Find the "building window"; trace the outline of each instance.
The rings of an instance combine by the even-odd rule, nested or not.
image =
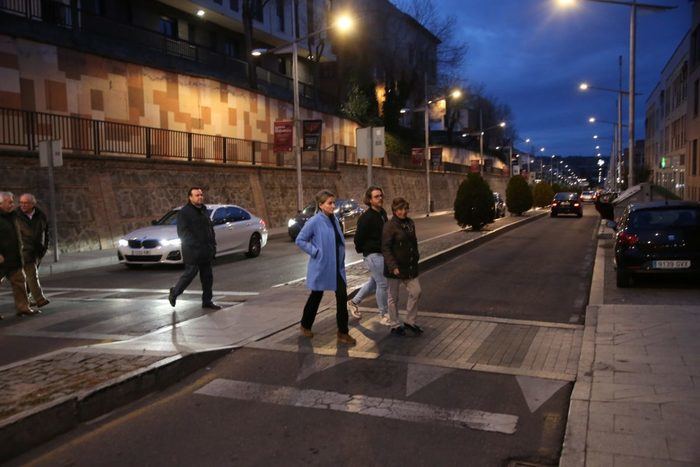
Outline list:
[[[694,104],[693,108],[694,110],[693,117],[697,119],[700,108],[700,79],[696,79],[694,83]]]
[[[104,0],[83,0],[81,5],[83,10],[89,14],[97,16],[101,16],[105,14],[105,7]]]
[[[159,32],[167,37],[176,38],[177,36],[177,25],[175,20],[169,17],[161,16],[159,24]]]
[[[695,176],[697,175],[698,167],[698,140],[694,139],[692,143],[692,159],[691,163],[692,175]]]
[[[224,43],[224,52],[227,56],[235,58],[239,58],[239,53],[238,44],[233,40],[228,39]]]
[[[276,14],[278,19],[278,23],[279,31],[284,32],[285,30],[285,9],[284,0],[276,0]]]
[[[229,5],[230,9],[237,12],[238,10],[239,12],[239,4],[238,0],[229,0]]]

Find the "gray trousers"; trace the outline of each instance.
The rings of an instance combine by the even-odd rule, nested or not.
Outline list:
[[[39,279],[38,266],[38,261],[25,263],[23,268],[26,278],[26,283],[28,291],[31,295],[34,303],[38,303],[47,299],[46,298],[43,293]]]
[[[406,288],[408,294],[406,323],[414,326],[417,314],[417,304],[421,294],[421,288],[418,278],[408,279],[401,279],[387,278],[388,305],[388,309],[390,320],[397,325],[400,324],[398,309],[399,295],[400,285],[403,284]]]

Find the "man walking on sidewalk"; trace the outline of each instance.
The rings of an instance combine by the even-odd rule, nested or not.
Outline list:
[[[32,194],[27,193],[20,195],[17,213],[17,219],[22,239],[22,249],[23,269],[25,274],[27,287],[34,304],[39,307],[47,305],[49,301],[44,295],[39,280],[38,267],[48,248],[49,242],[49,225],[47,216],[36,206],[36,199]]]
[[[212,264],[216,251],[216,241],[212,223],[208,214],[206,207],[203,203],[204,199],[203,190],[199,187],[191,187],[188,193],[188,202],[179,212],[177,218],[177,230],[178,236],[181,241],[181,248],[185,270],[175,286],[171,288],[168,298],[171,306],[175,307],[177,297],[183,292],[199,272],[202,289],[202,307],[207,309],[218,310],[222,307],[213,303],[213,277]]]
[[[364,202],[369,208],[358,219],[357,229],[354,239],[356,251],[364,255],[364,263],[370,273],[370,279],[364,283],[354,298],[348,301],[348,309],[353,317],[358,319],[362,316],[357,305],[374,291],[379,311],[379,317],[382,324],[388,325],[390,321],[387,312],[387,281],[384,275],[384,260],[381,249],[382,233],[384,226],[388,219],[383,206],[383,190],[377,186],[371,186],[365,191]]]
[[[0,280],[7,278],[12,288],[14,301],[18,316],[31,315],[39,312],[30,308],[26,287],[25,277],[22,265],[22,243],[14,207],[14,195],[9,192],[0,192]]]

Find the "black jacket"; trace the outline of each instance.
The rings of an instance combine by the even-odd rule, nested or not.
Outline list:
[[[47,251],[50,239],[48,218],[41,210],[35,207],[34,214],[31,219],[23,212],[17,208],[17,219],[22,239],[23,248],[22,249],[22,255],[24,263],[31,263],[41,259]]]
[[[379,211],[370,208],[362,213],[358,220],[356,232],[354,238],[355,249],[358,253],[362,253],[365,257],[373,253],[381,253],[381,245],[383,228],[388,219],[386,212],[383,208]]]
[[[0,255],[4,256],[4,261],[0,265],[0,278],[22,267],[23,266],[21,253],[22,249],[22,243],[16,216],[16,212],[7,213],[0,211]]]
[[[402,220],[395,216],[390,221],[386,223],[383,230],[382,243],[382,251],[384,258],[384,275],[389,278],[410,279],[418,276],[418,267],[419,255],[414,222],[409,218]],[[397,267],[400,273],[396,276],[393,272]]]
[[[185,264],[198,264],[211,262],[215,256],[216,250],[216,242],[212,223],[206,211],[206,206],[197,207],[188,202],[178,213],[177,220],[177,228],[178,236],[181,241],[181,245],[183,260]]]

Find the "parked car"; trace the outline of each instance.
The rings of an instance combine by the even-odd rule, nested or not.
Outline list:
[[[595,200],[596,196],[596,192],[594,191],[583,191],[580,196],[581,201],[584,202],[592,202]]]
[[[338,219],[344,235],[356,232],[358,217],[364,212],[364,208],[357,203],[354,199],[336,199],[336,205],[335,214]],[[316,207],[315,203],[309,203],[303,210],[293,217],[288,220],[288,232],[292,240],[295,240],[306,221],[316,213]]]
[[[551,217],[556,217],[560,214],[574,214],[580,218],[583,214],[583,208],[578,194],[573,192],[560,192],[555,194],[554,198],[551,205],[551,209],[550,213]]]
[[[616,231],[615,250],[616,281],[618,287],[627,287],[635,274],[700,274],[700,203],[687,201],[654,201],[650,202],[632,204],[625,210],[618,223],[613,225]]]
[[[506,205],[504,200],[502,196],[497,192],[493,193],[494,200],[494,204],[495,218],[505,217],[506,213]]]
[[[165,214],[161,219],[152,221],[152,225],[132,231],[118,241],[118,258],[121,263],[131,267],[154,263],[177,264],[182,263],[181,242],[177,235],[177,216],[180,208],[176,208]],[[248,257],[257,257],[267,242],[268,234],[265,222],[239,206],[233,205],[207,205],[207,213],[210,217],[214,226],[214,230],[217,243],[217,257],[235,253],[245,252]]]

